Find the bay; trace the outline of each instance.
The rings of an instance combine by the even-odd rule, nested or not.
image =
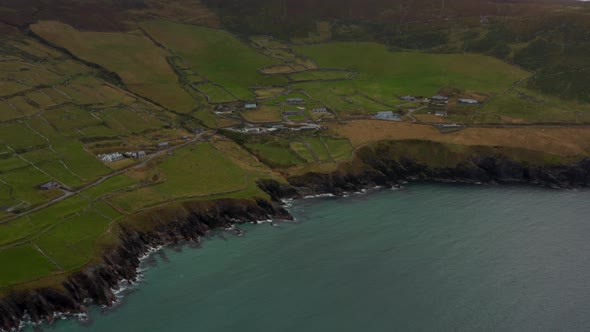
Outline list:
[[[290,208],[297,222],[239,226],[247,233],[242,238],[222,233],[204,241],[201,249],[183,248],[181,252],[166,248],[151,259],[158,264],[145,270],[143,280],[113,309],[92,308],[88,323],[66,320],[42,329],[57,332],[132,331],[442,331],[590,331],[590,190],[559,190],[522,186],[481,186],[416,183],[403,190],[383,190],[365,195],[353,195],[347,198],[326,198],[295,201]]]

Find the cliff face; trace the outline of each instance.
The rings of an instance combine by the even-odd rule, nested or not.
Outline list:
[[[590,159],[569,163],[551,163],[516,161],[490,148],[457,152],[443,145],[413,146],[411,152],[424,147],[427,151],[421,158],[407,157],[408,153],[399,151],[400,145],[383,143],[359,149],[353,161],[343,164],[338,170],[331,173],[310,173],[289,178],[287,185],[271,180],[261,180],[258,185],[273,198],[273,202],[229,199],[195,203],[187,203],[138,217],[143,227],[121,226],[119,246],[105,251],[101,262],[93,265],[70,277],[63,283],[63,289],[46,288],[12,293],[0,300],[0,329],[8,330],[18,327],[25,314],[33,321],[52,321],[55,312],[70,313],[82,313],[86,312],[85,301],[89,299],[95,304],[111,306],[115,298],[112,289],[122,280],[136,280],[140,258],[151,248],[162,245],[197,240],[210,230],[229,226],[236,223],[273,218],[291,219],[290,215],[277,203],[284,198],[297,198],[309,195],[332,193],[338,195],[375,186],[393,186],[412,179],[474,183],[527,183],[566,188],[590,186]],[[430,163],[424,161],[433,151],[438,155]]]
[[[495,148],[475,149],[473,153],[453,152],[443,144],[429,143],[428,152],[434,147],[439,159],[453,160],[452,162],[431,164],[408,157],[401,156],[397,150],[399,145],[384,142],[373,146],[360,149],[353,161],[342,166],[332,173],[309,173],[287,179],[290,185],[281,185],[277,183],[264,182],[260,184],[263,189],[276,199],[288,197],[295,198],[307,195],[328,194],[338,195],[376,186],[394,186],[408,180],[428,180],[444,182],[481,183],[514,183],[533,184],[559,188],[590,187],[590,159],[585,159],[568,163],[544,163],[513,160],[498,152]]]
[[[212,229],[227,227],[237,223],[265,220],[272,218],[291,219],[287,211],[275,204],[262,200],[242,200],[228,199],[209,202],[187,204],[183,205],[180,213],[171,214],[166,211],[157,211],[144,218],[145,227],[122,226],[119,245],[115,248],[107,249],[103,256],[101,263],[93,265],[69,277],[63,284],[63,289],[46,288],[12,293],[0,300],[0,330],[9,330],[17,328],[26,314],[33,322],[52,321],[55,313],[86,313],[85,300],[91,300],[94,304],[110,306],[116,299],[112,290],[122,280],[136,280],[140,257],[153,247],[186,241],[195,241]]]

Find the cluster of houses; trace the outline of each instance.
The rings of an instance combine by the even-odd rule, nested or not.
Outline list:
[[[435,95],[429,98],[427,97],[418,97],[409,95],[405,95],[400,97],[401,100],[410,102],[414,101],[418,101],[431,102],[429,101],[438,102],[443,102],[445,103],[449,101],[449,97],[441,95]],[[462,99],[458,99],[458,102],[464,104],[479,104],[479,100],[464,98],[460,98]]]
[[[440,95],[435,95],[431,97],[418,97],[409,95],[400,96],[401,100],[409,102],[418,101],[433,103],[436,106],[444,106],[448,103],[450,99],[448,96]],[[456,100],[459,104],[476,105],[480,104],[479,100],[467,98],[461,98]],[[434,115],[440,117],[444,117],[448,116],[448,110],[444,109],[435,110]]]
[[[114,152],[114,153],[103,154],[99,154],[98,156],[101,161],[106,162],[115,162],[126,158],[123,154],[118,152]]]
[[[127,158],[138,159],[142,159],[146,157],[147,157],[147,153],[144,151],[132,151],[130,152],[124,152],[122,153],[118,152],[102,154],[99,154],[98,157],[100,160],[106,163],[114,162]]]
[[[146,157],[147,157],[147,155],[145,151],[136,151],[132,152],[127,152],[123,153],[126,157],[136,159],[142,159]]]
[[[228,128],[228,130],[248,134],[263,134],[275,132],[280,131],[292,131],[315,130],[321,130],[325,128],[314,123],[297,123],[299,124],[284,125],[280,124],[265,126],[260,126],[248,125],[244,127],[238,127]]]
[[[294,105],[298,105],[305,104],[305,100],[301,98],[289,98],[284,101],[285,104]],[[254,110],[258,109],[258,104],[254,102],[248,102],[243,105],[243,109],[246,110]],[[224,112],[230,112],[232,111],[230,107],[226,106],[221,106],[221,105],[216,108],[216,111],[221,113]]]

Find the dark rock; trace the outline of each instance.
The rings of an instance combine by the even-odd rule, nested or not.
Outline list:
[[[444,151],[443,145],[437,146],[435,151],[443,151],[448,158],[460,159],[452,166],[431,166],[406,157],[396,157],[395,145],[385,143],[360,149],[356,154],[356,159],[331,173],[310,173],[289,178],[287,184],[271,180],[262,180],[258,182],[259,187],[270,195],[273,201],[224,199],[211,202],[185,203],[188,214],[181,217],[155,214],[146,217],[145,223],[153,226],[147,230],[138,230],[121,226],[119,246],[105,252],[101,263],[90,266],[68,278],[63,284],[63,289],[40,289],[9,294],[0,301],[0,329],[8,330],[18,327],[26,313],[35,322],[52,321],[54,313],[86,313],[85,301],[89,299],[96,304],[110,306],[116,300],[112,290],[122,280],[136,280],[140,258],[151,248],[162,245],[190,242],[198,245],[199,239],[213,229],[227,228],[233,224],[270,219],[292,219],[288,212],[276,203],[285,198],[299,198],[307,195],[328,194],[340,195],[376,186],[396,186],[410,179],[475,183],[525,183],[564,188],[590,186],[590,160],[586,159],[568,164],[540,166],[514,161],[492,151],[456,158],[452,151]]]
[[[152,219],[157,225],[154,229],[142,231],[122,226],[120,233],[120,243],[118,247],[105,252],[101,263],[90,266],[68,278],[63,284],[63,289],[46,288],[12,293],[0,299],[0,330],[16,329],[27,314],[33,322],[52,322],[55,313],[73,314],[86,312],[85,302],[89,300],[97,305],[111,306],[117,300],[113,291],[122,280],[136,280],[140,259],[150,248],[162,245],[192,240],[196,242],[210,230],[225,227],[234,224],[274,218],[292,219],[288,212],[277,204],[263,200],[248,200],[226,199],[188,207],[189,213],[187,217],[159,223],[157,218]]]

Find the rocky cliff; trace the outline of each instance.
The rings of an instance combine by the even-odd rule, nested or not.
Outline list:
[[[0,302],[0,329],[7,330],[17,328],[24,316],[36,322],[53,320],[55,313],[85,313],[88,300],[95,304],[110,306],[116,299],[112,289],[122,280],[135,280],[141,257],[151,248],[163,245],[188,241],[196,241],[210,230],[227,227],[236,223],[273,218],[291,219],[290,214],[278,205],[281,199],[328,193],[338,195],[376,186],[394,186],[413,179],[453,182],[480,183],[526,183],[565,188],[590,186],[590,159],[556,162],[551,156],[535,153],[526,153],[490,147],[478,147],[458,150],[445,145],[428,142],[408,142],[402,143],[383,142],[359,149],[352,161],[342,164],[336,171],[329,173],[309,173],[288,178],[288,183],[282,183],[272,180],[261,180],[258,185],[273,198],[273,202],[262,200],[244,200],[230,199],[184,204],[137,217],[141,226],[131,226],[121,225],[119,245],[106,250],[100,263],[94,264],[68,278],[60,289],[48,288],[16,292],[5,296]]]
[[[289,213],[276,204],[263,200],[246,200],[227,199],[208,202],[183,204],[180,208],[176,207],[176,211],[165,210],[155,211],[141,217],[143,225],[120,225],[120,243],[115,247],[106,250],[100,263],[92,265],[66,279],[62,288],[45,288],[14,292],[5,296],[0,301],[0,330],[9,330],[18,328],[23,319],[27,318],[34,322],[52,321],[57,313],[64,313],[68,314],[85,313],[87,309],[85,305],[90,299],[93,304],[111,306],[116,299],[113,289],[123,280],[135,281],[138,275],[137,269],[140,263],[140,259],[149,249],[163,245],[188,241],[197,241],[205,234],[213,229],[229,227],[234,224],[274,218],[283,219],[291,219]]]
[[[378,186],[396,186],[410,180],[426,180],[444,182],[483,183],[512,183],[533,184],[557,188],[590,187],[590,159],[580,159],[571,161],[557,160],[553,156],[527,151],[517,151],[494,147],[474,147],[457,151],[447,145],[429,142],[413,142],[383,142],[359,149],[353,160],[340,166],[336,171],[329,173],[311,173],[290,177],[287,185],[269,181],[263,181],[258,184],[276,200],[283,198],[297,198],[308,195],[329,194],[339,195],[349,192],[356,192],[366,188]],[[408,144],[414,153],[409,157]]]

